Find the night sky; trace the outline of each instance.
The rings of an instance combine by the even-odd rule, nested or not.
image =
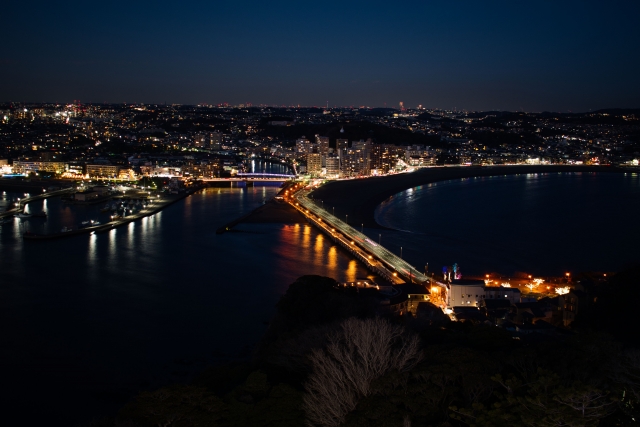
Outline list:
[[[97,2],[4,0],[0,5],[0,101],[49,102],[111,102],[303,105],[397,107],[400,100],[408,107],[453,108],[470,110],[583,111],[614,107],[640,108],[640,1],[613,2],[595,1],[504,2],[422,1],[313,1],[103,1]]]

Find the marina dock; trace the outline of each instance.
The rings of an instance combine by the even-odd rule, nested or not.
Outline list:
[[[153,199],[153,203],[138,212],[107,223],[103,224],[53,233],[42,234],[26,232],[22,235],[25,240],[49,240],[56,239],[84,234],[103,233],[124,225],[135,221],[147,216],[150,216],[160,211],[170,205],[189,196],[203,188],[197,187],[184,192],[185,193],[162,195],[162,198]]]

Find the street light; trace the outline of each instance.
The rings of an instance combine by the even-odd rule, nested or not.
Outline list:
[[[361,233],[363,233],[363,222],[361,225]]]
[[[346,219],[345,223],[348,224],[348,214],[346,214]]]
[[[400,247],[400,258],[402,259],[403,258],[402,251],[402,247]]]
[[[381,238],[381,234],[379,234],[379,244],[380,246]]]
[[[333,209],[333,216],[335,216],[335,207],[331,208]]]

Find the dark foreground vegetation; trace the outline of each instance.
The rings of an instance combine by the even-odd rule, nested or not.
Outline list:
[[[303,276],[293,283],[277,305],[277,313],[251,361],[210,368],[189,383],[141,393],[120,410],[117,418],[94,421],[89,426],[150,426],[405,426],[534,426],[633,426],[640,417],[640,354],[635,306],[640,296],[640,268],[634,267],[615,275],[606,282],[592,284],[593,303],[564,336],[529,335],[515,337],[504,329],[481,323],[451,322],[444,316],[387,318],[376,315],[376,300],[369,294],[339,287],[333,279],[316,276]]]

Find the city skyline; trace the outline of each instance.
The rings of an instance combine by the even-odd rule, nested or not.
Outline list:
[[[112,103],[225,104],[394,107],[402,101],[405,106],[475,111],[484,110],[581,112],[609,108],[636,108],[640,106],[640,60],[632,53],[640,38],[640,29],[634,24],[640,5],[634,2],[619,2],[606,6],[597,2],[514,4],[502,1],[479,5],[467,1],[453,5],[432,5],[409,1],[401,6],[367,2],[297,4],[292,2],[227,4],[192,2],[181,6],[167,2],[97,5],[71,1],[62,5],[37,2],[26,5],[14,1],[4,8],[0,33],[9,42],[0,56],[0,102],[55,102]]]

